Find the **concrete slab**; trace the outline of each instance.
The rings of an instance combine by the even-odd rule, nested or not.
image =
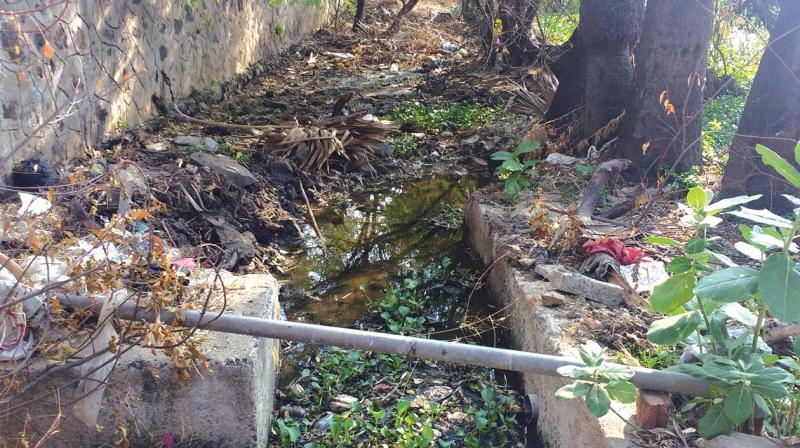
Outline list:
[[[486,266],[491,266],[487,281],[492,295],[506,311],[506,323],[510,330],[514,349],[546,354],[578,358],[578,342],[569,337],[576,321],[567,317],[558,308],[549,308],[543,305],[542,297],[555,292],[555,286],[534,273],[532,267],[518,268],[519,264],[506,254],[520,252],[512,246],[513,236],[507,234],[513,209],[484,201],[480,191],[469,200],[465,213],[469,242]],[[599,420],[590,414],[582,400],[560,401],[554,395],[556,390],[569,382],[565,379],[529,374],[523,374],[525,392],[536,394],[540,399],[539,431],[549,448],[619,448],[631,446],[625,423],[611,413]],[[635,406],[615,403],[614,408],[630,421],[635,411]],[[587,305],[585,299],[562,296],[574,312]]]
[[[161,446],[165,434],[172,438],[177,446],[207,447],[266,447],[273,406],[279,351],[278,341],[238,335],[208,332],[202,350],[208,359],[211,372],[199,371],[186,382],[179,382],[171,362],[161,353],[136,348],[125,354],[120,360],[106,388],[97,431],[89,430],[70,415],[71,406],[65,404],[75,399],[77,372],[71,372],[50,380],[22,396],[15,396],[9,404],[0,403],[0,448],[19,446],[19,436],[28,417],[27,432],[37,441],[52,423],[56,407],[52,392],[58,389],[64,415],[58,427],[59,432],[44,446],[53,447],[77,447],[112,446],[119,438],[118,425],[125,425],[131,448]],[[279,319],[278,282],[270,275],[254,274],[225,279],[228,312],[256,317]],[[43,395],[49,396],[12,415],[2,415],[5,407]]]

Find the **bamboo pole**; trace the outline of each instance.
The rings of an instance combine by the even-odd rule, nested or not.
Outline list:
[[[344,348],[411,356],[418,358],[552,376],[562,376],[556,371],[559,367],[572,365],[583,366],[581,361],[563,357],[473,345],[343,328],[209,312],[204,314],[194,310],[181,310],[179,314],[163,309],[159,312],[161,322],[184,327],[197,327],[205,330],[326,345],[333,345]],[[635,373],[631,381],[642,389],[697,396],[709,396],[709,385],[707,381],[684,374],[643,368],[632,368]],[[131,302],[119,306],[115,312],[116,318],[154,322],[157,317],[153,311],[140,308]],[[62,304],[98,312],[102,305],[92,298],[80,296],[66,296],[59,293],[58,297]]]

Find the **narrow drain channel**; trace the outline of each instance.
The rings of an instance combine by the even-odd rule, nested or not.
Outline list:
[[[281,303],[288,320],[351,328],[375,328],[375,323],[381,319],[375,309],[388,290],[403,287],[404,280],[412,277],[418,280],[426,298],[423,314],[426,328],[437,338],[450,339],[468,338],[470,342],[503,347],[502,332],[484,328],[484,332],[466,331],[462,325],[468,315],[470,320],[491,314],[492,306],[485,290],[475,286],[482,270],[473,260],[466,245],[463,218],[464,205],[470,194],[485,184],[485,179],[469,176],[432,175],[418,180],[406,181],[392,187],[352,194],[347,204],[314,212],[329,253],[324,254],[312,228],[307,225],[303,245],[290,258],[281,293]],[[284,405],[283,409],[298,409],[294,404],[308,399],[291,399],[292,388],[324,367],[330,348],[291,343],[282,353],[278,403]],[[507,393],[518,384],[516,375],[492,370],[479,375],[472,370],[452,367],[440,379],[433,370],[413,379],[422,391],[444,386],[453,388],[468,381]],[[324,419],[326,409],[318,403],[310,405],[312,415],[302,414],[307,428]],[[439,425],[437,433],[456,438],[459,426],[468,427],[468,420],[450,425]],[[472,401],[466,398],[461,402],[483,402],[481,389],[465,392],[478,397]],[[520,446],[522,430],[518,429],[513,443],[492,446]],[[414,374],[415,367],[408,365],[399,369]],[[466,408],[447,415],[463,415]],[[319,389],[298,394],[320,393]],[[437,276],[443,271],[448,272],[444,278]],[[306,381],[313,389],[315,381]],[[282,400],[281,393],[291,396]]]

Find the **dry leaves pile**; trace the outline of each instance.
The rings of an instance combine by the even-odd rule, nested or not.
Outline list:
[[[369,161],[375,156],[373,148],[382,143],[389,133],[397,129],[396,125],[390,121],[380,120],[372,115],[362,111],[349,115],[332,117],[318,121],[310,125],[298,125],[292,128],[271,133],[266,138],[267,150],[280,157],[285,157],[295,162],[300,169],[314,171],[329,170],[331,161],[337,158],[350,168],[360,169],[364,171],[374,171]]]

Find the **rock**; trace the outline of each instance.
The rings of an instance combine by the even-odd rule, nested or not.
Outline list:
[[[391,159],[394,154],[394,148],[392,145],[382,142],[377,143],[369,144],[374,153],[379,157],[383,159]]]
[[[158,152],[165,151],[169,146],[167,141],[159,141],[161,142],[157,142],[151,143],[146,145],[146,149],[152,151]]]
[[[480,136],[476,134],[463,140],[462,139],[462,143],[467,144],[473,144],[477,143],[480,139]]]
[[[448,421],[453,422],[461,422],[469,416],[463,412],[459,411],[456,411],[452,413],[448,413],[446,417]]]
[[[193,165],[189,164],[191,165],[186,165],[186,167],[185,168],[188,173],[193,175],[197,173],[198,171],[198,167],[195,165]]]
[[[173,143],[177,145],[188,146],[202,146],[206,151],[213,152],[217,152],[219,148],[219,143],[212,139],[207,137],[189,136],[180,136],[173,139]]]
[[[319,433],[327,432],[330,426],[333,422],[333,419],[335,414],[329,411],[326,415],[317,420],[314,424],[312,428],[313,431]]]
[[[701,440],[696,443],[699,448],[779,448],[784,446],[773,441],[762,437],[735,432],[725,435],[721,435],[709,441]]]
[[[555,165],[563,165],[567,166],[576,163],[578,159],[574,157],[558,153],[551,153],[546,157],[545,162]]]
[[[440,136],[444,138],[452,138],[454,135],[454,133],[450,131],[445,131],[440,133]]]
[[[334,397],[333,397],[330,403],[330,410],[336,412],[346,411],[351,409],[353,404],[357,403],[359,401],[357,398],[344,394],[340,394]]]
[[[518,260],[519,266],[526,269],[530,268],[535,264],[535,260],[532,258],[527,257],[523,257]]]
[[[554,307],[564,305],[566,297],[562,294],[555,291],[553,291],[543,294],[541,300],[542,305],[546,307]]]
[[[599,302],[611,307],[617,307],[623,303],[624,297],[624,290],[619,286],[593,279],[574,271],[569,270],[565,267],[560,265],[548,265],[538,264],[535,268],[535,272],[543,277],[547,278],[555,289],[566,292],[571,293],[589,300]]]
[[[271,178],[282,184],[289,184],[294,178],[294,170],[290,162],[285,159],[280,159],[272,162],[269,166],[269,171]]]
[[[234,160],[226,156],[218,154],[211,154],[204,152],[195,152],[190,157],[191,161],[199,165],[219,174],[228,182],[240,188],[245,188],[256,183],[258,179],[247,169]]]

